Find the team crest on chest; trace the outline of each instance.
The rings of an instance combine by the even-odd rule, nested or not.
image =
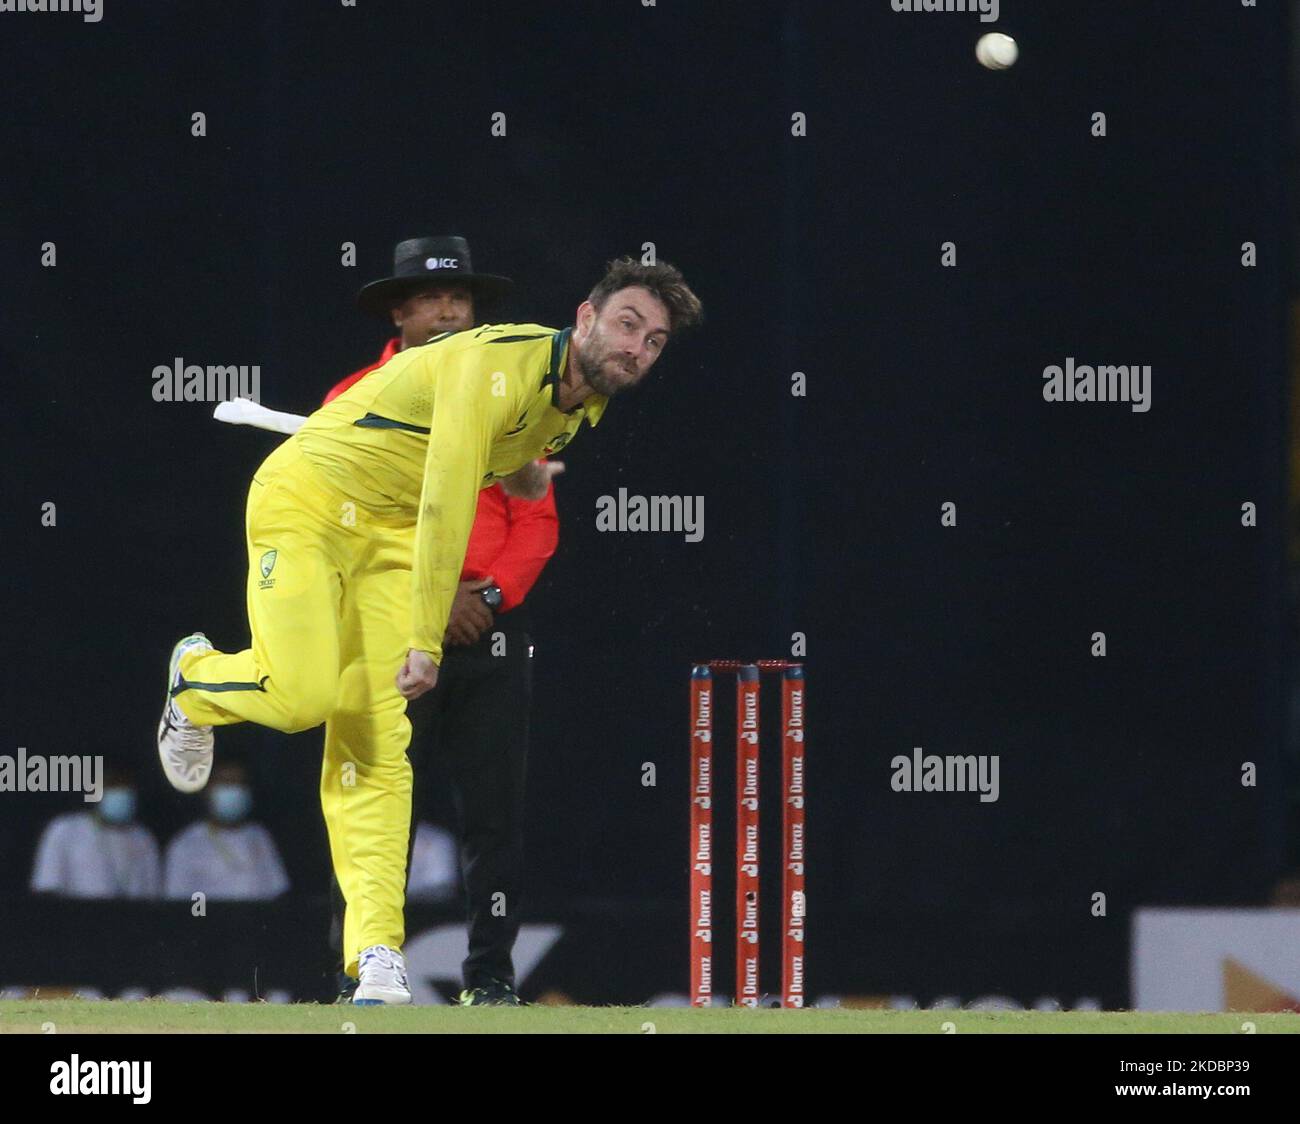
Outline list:
[[[270,575],[275,565],[278,555],[278,551],[273,549],[265,552],[261,557],[259,567],[262,577],[258,588],[265,589],[274,587],[275,581]]]

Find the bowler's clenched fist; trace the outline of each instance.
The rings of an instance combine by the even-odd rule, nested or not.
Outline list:
[[[404,698],[412,701],[437,685],[438,667],[427,652],[412,649],[408,651],[406,659],[396,678],[397,688]]]

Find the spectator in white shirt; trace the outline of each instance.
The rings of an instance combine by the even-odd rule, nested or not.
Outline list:
[[[164,896],[169,899],[188,899],[200,891],[209,900],[268,900],[278,897],[290,887],[276,845],[266,827],[248,820],[252,807],[251,792],[243,765],[228,760],[215,766],[206,792],[208,817],[185,828],[170,841],[165,854]]]
[[[135,822],[137,799],[131,774],[115,763],[105,763],[103,796],[93,810],[60,814],[48,824],[39,841],[30,886],[33,892],[85,899],[156,899],[160,892],[160,865],[158,844],[149,829]]]

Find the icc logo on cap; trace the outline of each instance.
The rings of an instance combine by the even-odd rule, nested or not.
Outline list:
[[[458,268],[459,262],[458,258],[443,258],[431,257],[426,259],[425,264],[426,268],[430,270],[441,269],[451,269]]]

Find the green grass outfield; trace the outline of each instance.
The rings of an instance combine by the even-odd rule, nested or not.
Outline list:
[[[1300,1033],[1300,1014],[1203,1014],[1111,1012],[808,1010],[763,1010],[614,1007],[538,1006],[521,1009],[467,1009],[450,1007],[362,1008],[301,1004],[293,1005],[62,1000],[0,1000],[0,1033],[418,1033],[894,1033],[915,1034],[960,1033],[1116,1033],[1243,1033],[1243,1024],[1254,1023],[1255,1033]]]

